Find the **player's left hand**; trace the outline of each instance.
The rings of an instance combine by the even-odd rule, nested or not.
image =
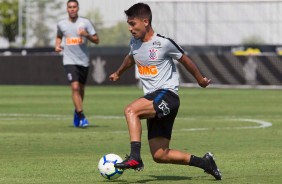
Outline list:
[[[209,79],[205,77],[200,81],[198,81],[198,83],[201,87],[205,88],[206,87],[211,83],[211,79]]]

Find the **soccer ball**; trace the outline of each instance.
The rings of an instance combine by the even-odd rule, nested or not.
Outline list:
[[[119,163],[123,161],[121,157],[115,154],[114,154],[110,153],[112,154],[107,154],[103,156],[100,160],[98,164],[98,169],[101,175],[105,178],[109,180],[117,179],[118,178],[123,174],[123,170],[118,169],[114,167],[115,162],[116,163]]]

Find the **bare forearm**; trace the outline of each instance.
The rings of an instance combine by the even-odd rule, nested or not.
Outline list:
[[[197,81],[198,83],[201,87],[205,87],[209,85],[211,81],[211,80],[205,77],[203,77],[203,76],[200,71],[199,71],[197,67],[192,61],[192,60],[185,55],[183,55],[179,60],[179,61],[186,69],[187,70],[192,74]]]
[[[116,81],[120,79],[120,77],[124,71],[125,71],[133,65],[134,65],[134,60],[132,56],[127,55],[124,59],[123,63],[121,65],[116,72],[115,72],[109,76],[109,79],[112,81]]]
[[[99,44],[99,38],[97,34],[93,35],[88,34],[86,37],[87,39],[93,43],[98,44]]]
[[[132,56],[127,55],[124,59],[123,63],[122,64],[115,73],[120,76],[121,75],[129,68],[133,65],[134,65],[134,60],[130,57]]]
[[[61,45],[62,39],[59,37],[57,37],[56,40],[55,47],[57,47]]]
[[[56,52],[60,52],[64,49],[61,47],[62,39],[62,38],[57,36],[56,38],[55,49]]]
[[[196,66],[191,60],[190,58],[189,58],[185,55],[183,55],[181,59],[179,61],[186,69],[187,70],[192,74],[197,81],[201,80],[203,77],[202,75]]]

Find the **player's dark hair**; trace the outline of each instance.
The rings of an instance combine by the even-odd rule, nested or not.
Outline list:
[[[79,6],[79,2],[76,0],[68,0],[67,2],[67,6],[70,2],[74,2],[78,4],[76,5]]]
[[[135,4],[129,8],[130,9],[124,11],[127,16],[128,17],[145,18],[147,18],[149,20],[149,24],[151,25],[152,19],[152,13],[150,8],[149,5],[148,5],[144,3],[139,3]]]

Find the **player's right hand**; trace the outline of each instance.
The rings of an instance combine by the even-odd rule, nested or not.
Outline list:
[[[63,47],[59,46],[56,46],[55,49],[56,52],[60,52],[63,51]]]
[[[120,77],[119,76],[116,72],[114,73],[109,76],[109,80],[114,81],[120,80],[119,79]]]
[[[200,81],[198,81],[198,83],[201,87],[205,88],[211,83],[211,79],[209,79],[205,77]]]

